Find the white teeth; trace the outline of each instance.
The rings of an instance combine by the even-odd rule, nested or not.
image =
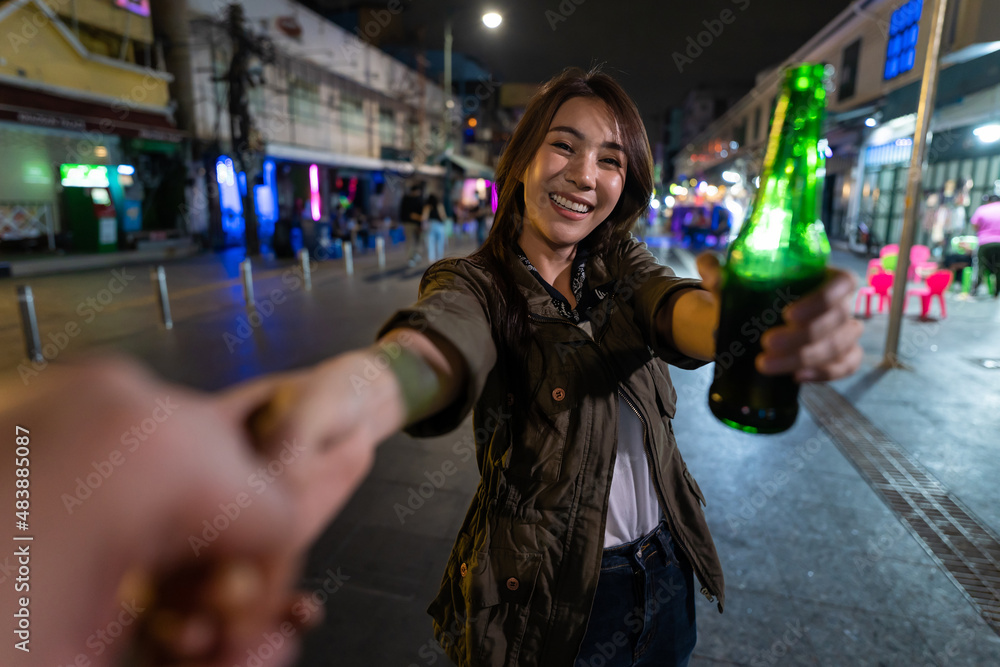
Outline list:
[[[592,207],[584,204],[580,204],[572,201],[553,193],[549,195],[550,199],[562,207],[578,213],[586,213],[590,211]]]

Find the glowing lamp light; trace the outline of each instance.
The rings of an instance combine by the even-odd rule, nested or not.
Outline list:
[[[669,208],[674,208],[676,201],[674,197],[669,195],[664,198],[664,205]]]
[[[482,20],[484,24],[487,28],[494,29],[498,27],[502,22],[502,16],[498,13],[494,12],[490,12],[483,15]]]
[[[975,129],[972,133],[982,142],[988,144],[994,143],[1000,140],[1000,124],[995,123],[982,126]]]
[[[131,176],[135,174],[135,167],[130,165],[118,165],[117,170],[117,174],[125,176]]]
[[[739,148],[739,143],[736,141],[731,141],[730,144],[730,148],[735,151]]]
[[[712,197],[716,196],[719,191],[719,187],[712,185],[705,187],[705,192],[707,196]]]
[[[653,198],[650,202],[650,207],[655,210],[658,210],[660,206],[660,201],[657,199]]]
[[[309,169],[311,215],[313,220],[318,222],[321,218],[320,201],[319,174],[319,170],[318,165],[312,164]]]
[[[94,153],[96,157],[100,158],[104,158],[108,156],[108,149],[104,146],[96,146],[94,149]]]
[[[740,174],[732,171],[724,171],[722,174],[722,179],[727,182],[735,184],[739,182],[743,179]]]
[[[876,119],[872,117],[870,117],[865,120],[865,125],[870,128],[875,128],[878,124],[878,123]]]

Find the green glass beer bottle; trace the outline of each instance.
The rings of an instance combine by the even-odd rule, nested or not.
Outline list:
[[[774,113],[758,190],[753,209],[730,248],[722,274],[721,312],[716,338],[715,378],[709,393],[710,410],[725,424],[748,433],[778,433],[791,427],[798,414],[798,385],[792,376],[764,376],[755,369],[755,359],[761,352],[761,337],[766,330],[782,321],[782,308],[819,286],[824,278],[830,246],[818,214],[825,160],[819,145],[825,113],[826,91],[826,72],[823,64],[805,64],[787,69]]]

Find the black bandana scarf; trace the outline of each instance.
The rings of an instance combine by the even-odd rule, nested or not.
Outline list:
[[[587,289],[586,264],[590,252],[586,249],[578,245],[571,269],[571,290],[577,303],[576,309],[571,308],[568,300],[542,277],[531,263],[519,245],[515,242],[514,249],[521,262],[538,281],[550,296],[554,307],[564,317],[577,324],[589,320],[589,310],[595,306],[607,296],[612,291],[615,281],[610,282],[595,289]]]

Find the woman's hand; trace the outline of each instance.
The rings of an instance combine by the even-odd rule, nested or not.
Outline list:
[[[306,371],[265,377],[228,390],[217,399],[221,412],[244,423],[260,455],[270,463],[261,479],[268,485],[279,480],[291,488],[296,506],[295,542],[297,547],[305,547],[314,540],[344,505],[367,475],[373,463],[376,445],[403,426],[402,406],[394,407],[393,394],[399,390],[391,372],[371,350],[359,350],[337,356]]]
[[[863,351],[859,343],[864,325],[853,317],[852,299],[857,286],[855,276],[841,269],[828,268],[826,279],[819,288],[788,305],[781,311],[784,322],[768,330],[761,338],[763,353],[756,358],[756,367],[761,373],[769,375],[793,374],[799,382],[834,380],[851,375],[860,367]],[[721,285],[721,275],[718,257],[712,253],[702,253],[697,259],[698,268],[705,285],[715,296],[718,304]]]

